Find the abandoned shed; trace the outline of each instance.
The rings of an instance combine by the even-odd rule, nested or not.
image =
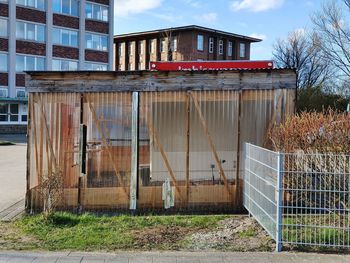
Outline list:
[[[27,187],[26,207],[30,211],[39,210],[46,206],[55,204],[60,209],[112,210],[119,211],[130,209],[160,211],[168,208],[172,211],[190,210],[211,211],[236,211],[242,207],[241,187],[243,142],[251,142],[260,146],[267,143],[267,132],[271,126],[294,112],[296,93],[296,79],[294,70],[284,69],[246,70],[193,72],[159,72],[151,71],[129,72],[29,72],[27,76],[27,89],[29,94],[28,149]]]

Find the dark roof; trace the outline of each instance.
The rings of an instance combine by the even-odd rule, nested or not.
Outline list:
[[[223,31],[209,28],[195,25],[188,25],[190,26],[174,27],[147,31],[130,33],[123,34],[117,35],[114,36],[114,39],[120,39],[134,37],[146,35],[156,34],[160,34],[169,31],[175,32],[178,31],[183,31],[196,30],[219,34],[231,37],[233,37],[247,40],[251,42],[258,42],[263,41],[260,39],[246,36],[228,32]]]

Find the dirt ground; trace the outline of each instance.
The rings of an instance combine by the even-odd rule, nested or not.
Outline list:
[[[275,247],[274,242],[254,219],[244,216],[236,216],[219,222],[219,227],[211,230],[207,229],[190,229],[183,227],[161,227],[151,228],[134,232],[133,235],[135,239],[135,245],[142,249],[161,249],[198,251],[202,250],[239,251],[274,251]]]

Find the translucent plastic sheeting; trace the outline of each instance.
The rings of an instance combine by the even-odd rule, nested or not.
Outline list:
[[[207,211],[233,211],[240,208],[242,202],[238,189],[241,185],[243,165],[243,142],[248,141],[264,147],[267,142],[267,130],[291,113],[294,108],[295,90],[238,90],[139,92],[139,110],[137,208],[141,210],[164,210],[164,203],[162,199],[162,190],[165,180],[169,180],[175,196],[174,210],[185,209]],[[63,190],[59,208],[68,209],[79,207],[95,210],[104,209],[128,209],[130,201],[130,189],[132,146],[132,92],[92,93],[31,93],[29,99],[30,116],[29,125],[29,140],[30,162],[29,173],[30,195],[32,207],[41,207],[43,178],[56,171],[62,172]],[[86,165],[86,174],[82,174],[80,181],[79,144],[81,123],[87,126]]]

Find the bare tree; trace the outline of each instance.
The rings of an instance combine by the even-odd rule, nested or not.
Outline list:
[[[350,0],[330,0],[325,3],[320,11],[316,12],[312,17],[312,21],[314,25],[314,31],[317,35],[319,39],[318,46],[322,51],[325,57],[343,76],[350,77],[350,33],[349,26],[346,22],[346,18],[344,10],[350,11]]]
[[[305,30],[297,30],[290,33],[286,39],[279,39],[275,44],[273,53],[274,59],[278,67],[284,67],[295,68],[297,73],[297,84],[298,88],[305,88],[317,86],[323,86],[325,82],[329,79],[330,73],[330,69],[319,47],[318,43],[320,40],[316,34],[307,34]]]

